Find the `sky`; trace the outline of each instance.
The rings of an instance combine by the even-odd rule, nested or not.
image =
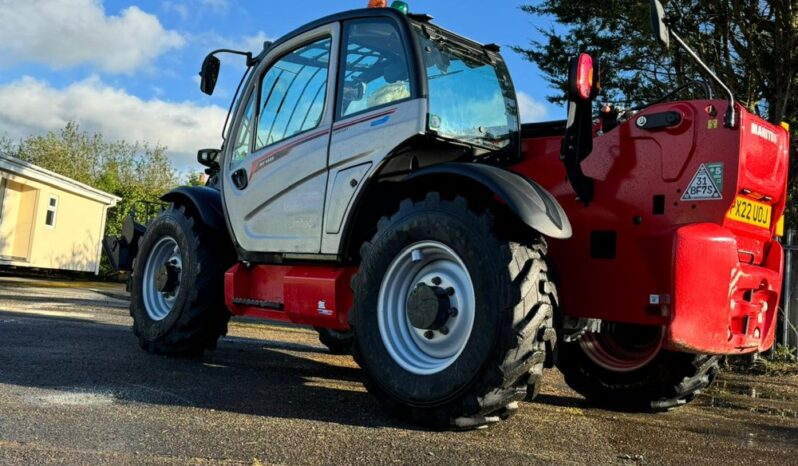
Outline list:
[[[239,57],[223,56],[222,73],[215,95],[208,97],[199,91],[197,73],[205,53],[220,47],[259,51],[264,41],[275,39],[306,23],[332,13],[364,7],[368,0],[249,0],[150,0],[146,1],[110,0],[0,0],[0,77],[0,137],[18,139],[63,128],[68,121],[76,121],[84,130],[101,133],[109,140],[143,141],[166,146],[169,157],[181,171],[196,169],[196,150],[205,147],[219,147],[225,115],[244,67]],[[480,42],[500,44],[518,92],[523,122],[564,118],[565,109],[549,104],[544,98],[552,92],[537,67],[509,49],[512,45],[524,45],[540,37],[537,27],[550,28],[548,18],[537,18],[519,10],[523,0],[409,0],[411,12],[431,14],[438,24]]]

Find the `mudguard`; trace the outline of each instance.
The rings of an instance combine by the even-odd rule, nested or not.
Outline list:
[[[170,191],[160,198],[163,201],[192,207],[199,215],[203,223],[213,230],[226,232],[226,225],[222,205],[221,194],[219,190],[204,186],[181,186]]]
[[[572,228],[565,212],[556,199],[537,183],[513,172],[495,166],[473,163],[444,163],[415,171],[406,177],[406,181],[432,175],[453,175],[468,178],[486,187],[505,203],[514,214],[524,223],[547,237],[562,239],[570,238],[572,234]]]

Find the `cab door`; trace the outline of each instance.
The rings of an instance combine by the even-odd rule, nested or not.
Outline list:
[[[333,23],[316,29],[284,43],[272,50],[256,70],[239,106],[225,151],[222,190],[230,227],[240,248],[246,253],[318,253],[320,248],[325,192],[327,181],[327,156],[333,113],[334,88],[340,25]]]
[[[329,161],[330,173],[325,214],[325,228],[322,244],[322,254],[338,254],[347,215],[354,207],[353,201],[366,184],[364,180],[372,174],[381,161],[404,142],[416,135],[424,134],[426,119],[426,100],[420,96],[418,78],[410,49],[412,45],[411,38],[401,22],[391,18],[362,18],[345,21],[342,30],[342,49],[339,65],[335,122],[332,130]]]

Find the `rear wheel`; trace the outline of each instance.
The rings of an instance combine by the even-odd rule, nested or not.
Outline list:
[[[364,370],[366,388],[378,398],[390,413],[421,425],[439,428],[473,428],[508,417],[517,407],[517,401],[524,398],[531,374],[541,374],[546,352],[545,338],[553,337],[551,297],[554,291],[547,274],[545,244],[540,238],[521,243],[505,239],[494,231],[490,214],[471,211],[464,199],[442,200],[434,192],[421,202],[403,201],[397,213],[380,221],[375,237],[361,249],[362,262],[353,282],[355,301],[351,317],[355,334],[355,358]]]
[[[352,331],[341,331],[323,328],[316,328],[319,335],[319,341],[328,348],[331,354],[341,355],[351,354],[354,336]]]
[[[130,313],[134,321],[133,329],[142,348],[151,353],[187,356],[199,355],[206,349],[214,349],[219,337],[225,334],[230,316],[224,302],[223,278],[226,267],[232,262],[225,240],[186,214],[184,208],[171,206],[150,223],[140,242],[132,277]]]
[[[569,386],[592,402],[610,408],[627,411],[665,411],[688,403],[701,391],[711,384],[719,369],[719,357],[675,352],[662,349],[664,329],[660,327],[605,323],[600,333],[587,333],[576,341],[560,344],[557,365]]]

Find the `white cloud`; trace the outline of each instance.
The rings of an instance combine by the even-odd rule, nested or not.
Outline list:
[[[230,2],[227,0],[198,0],[201,6],[207,7],[217,11],[227,11],[230,6]]]
[[[259,31],[251,35],[241,36],[224,36],[214,32],[205,32],[194,34],[186,34],[186,40],[194,46],[207,51],[222,48],[227,48],[237,50],[249,51],[256,55],[261,52],[265,41],[274,41],[273,37],[263,31]],[[244,64],[243,60],[239,63]],[[231,60],[225,60],[226,62]]]
[[[165,13],[173,13],[180,17],[181,20],[186,20],[192,17],[200,17],[207,13],[218,15],[225,14],[229,11],[231,5],[228,0],[162,0],[161,7]]]
[[[189,8],[187,4],[173,1],[163,1],[162,6],[163,10],[168,13],[174,13],[178,15],[182,20],[186,20],[189,16]]]
[[[540,121],[546,116],[547,111],[544,105],[537,101],[529,95],[523,92],[517,92],[517,98],[522,122],[531,122]]]
[[[216,106],[203,106],[188,102],[170,102],[157,99],[143,100],[120,89],[109,86],[95,76],[72,84],[63,89],[56,89],[46,82],[30,77],[25,77],[5,85],[0,85],[0,134],[15,139],[63,128],[70,119],[76,121],[84,130],[101,133],[109,140],[144,141],[154,144],[158,143],[168,147],[168,153],[179,168],[184,169],[193,166],[197,149],[205,147],[219,147],[226,110]]]
[[[0,54],[5,55],[4,62],[25,61],[37,62],[56,68],[66,68],[82,64],[92,64],[104,72],[128,74],[147,66],[157,57],[168,50],[182,47],[185,41],[179,33],[164,29],[157,17],[134,6],[122,10],[118,16],[107,16],[100,0],[38,0],[34,1],[0,0],[0,38]]]
[[[262,51],[264,42],[269,41],[274,41],[274,39],[262,31],[259,31],[255,34],[250,36],[246,36],[241,40],[239,42],[241,47],[246,51],[252,51],[256,55]]]

